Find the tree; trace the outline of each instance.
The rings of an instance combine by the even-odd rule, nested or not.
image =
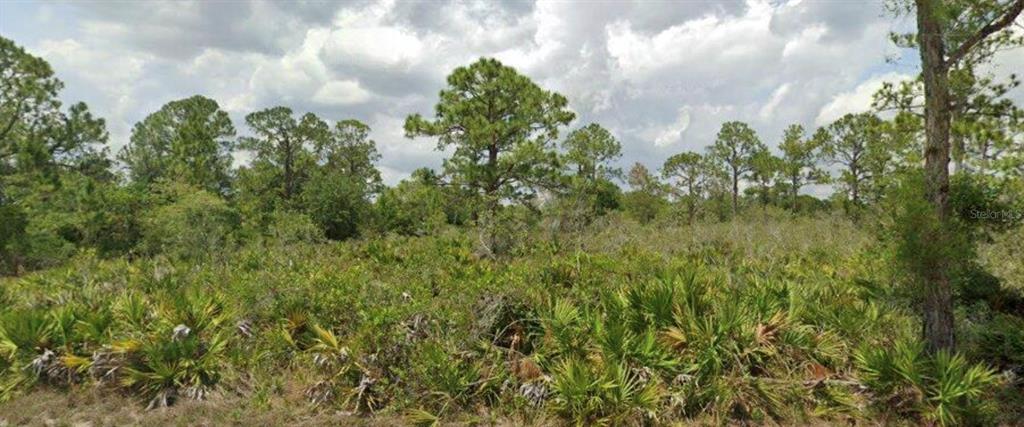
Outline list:
[[[1012,134],[1024,124],[1024,111],[1007,95],[1020,86],[1020,81],[1015,74],[1011,74],[1006,81],[997,82],[991,72],[982,72],[988,54],[970,55],[949,69],[950,127],[950,155],[954,173],[987,172],[998,156],[1016,154],[1006,149],[1012,148]],[[902,114],[917,116],[923,129],[923,82],[920,76],[916,80],[904,81],[897,84],[887,82],[874,96],[873,106],[880,111],[896,111]],[[987,49],[1007,50],[1024,46],[1024,37],[1004,35],[988,42],[993,45]],[[911,34],[896,41],[906,47],[917,47],[916,41]]]
[[[226,194],[229,189],[229,181],[234,143],[235,129],[227,113],[220,109],[216,101],[199,95],[169,102],[134,126],[129,144],[119,153],[119,159],[126,164],[132,181],[148,186],[163,180],[174,180],[218,194]]]
[[[978,63],[986,60],[1008,40],[1009,33],[1003,30],[1012,25],[1024,8],[1024,0],[997,1],[935,0],[915,0],[905,11],[914,10],[917,24],[917,35],[904,37],[914,42],[920,54],[924,92],[925,134],[923,195],[930,203],[938,226],[925,236],[925,244],[942,246],[947,242],[950,229],[949,180],[951,112],[953,107],[950,88],[950,72],[963,61]],[[930,352],[955,348],[953,304],[950,280],[951,259],[943,255],[935,258],[922,270],[926,284],[923,307],[923,335]]]
[[[369,222],[372,212],[372,207],[368,185],[361,177],[348,175],[341,170],[324,167],[311,170],[308,180],[303,184],[298,204],[323,231],[325,237],[334,240],[341,240],[358,236],[363,225]]]
[[[670,156],[665,162],[662,168],[662,177],[674,182],[673,192],[678,198],[686,203],[689,223],[694,221],[698,202],[702,196],[711,174],[708,159],[698,153],[689,151]]]
[[[796,124],[788,126],[784,133],[783,140],[779,147],[783,154],[780,164],[780,173],[788,185],[791,202],[791,206],[794,212],[797,208],[797,202],[800,189],[806,185],[823,181],[826,173],[817,166],[821,156],[821,140],[816,138],[806,138],[803,126]]]
[[[575,116],[567,107],[567,100],[559,94],[543,90],[527,77],[493,59],[483,58],[468,66],[456,68],[447,78],[447,87],[440,92],[434,120],[428,120],[417,114],[409,116],[405,123],[406,136],[410,138],[421,136],[438,137],[438,150],[454,147],[453,155],[444,161],[444,171],[457,183],[484,197],[487,211],[493,212],[502,200],[520,200],[534,196],[536,187],[550,183],[558,170],[557,157],[551,142],[557,138],[559,127],[568,124]]]
[[[627,176],[627,182],[632,190],[623,196],[623,204],[626,212],[642,223],[647,223],[653,220],[665,209],[667,202],[663,196],[664,192],[664,187],[652,173],[642,164],[637,161],[631,168]]]
[[[562,157],[563,163],[567,170],[565,190],[560,200],[559,211],[567,218],[562,218],[561,222],[567,224],[587,224],[596,215],[602,215],[607,211],[618,207],[619,188],[610,180],[622,177],[622,171],[608,164],[621,156],[621,144],[611,133],[598,124],[593,123],[571,132],[561,144],[565,152]]]
[[[824,128],[820,129],[815,138],[822,142],[825,155],[830,162],[842,166],[839,181],[848,193],[849,199],[855,207],[861,205],[861,191],[874,176],[871,172],[880,168],[876,165],[871,165],[872,161],[880,160],[878,152],[882,150],[881,130],[882,122],[877,116],[868,113],[847,114]]]
[[[286,107],[274,107],[248,114],[245,119],[256,136],[241,138],[239,146],[255,152],[254,168],[260,168],[271,171],[280,178],[280,197],[286,201],[290,201],[293,195],[299,192],[301,184],[308,178],[310,169],[314,167],[313,148],[325,145],[330,133],[328,125],[311,112],[296,120],[291,109]]]
[[[318,162],[301,191],[301,205],[315,223],[321,226],[327,238],[338,240],[358,236],[363,226],[370,222],[372,214],[371,197],[380,191],[382,185],[380,173],[375,164],[380,158],[373,140],[369,139],[370,127],[357,120],[348,119],[337,122],[327,137],[314,141]]]
[[[33,56],[9,39],[0,36],[0,162],[7,167],[11,166],[18,149],[22,148],[18,141],[26,139],[33,130],[47,127],[52,117],[59,114],[61,105],[56,95],[63,87],[63,83],[55,77],[49,64],[41,58]]]
[[[1022,176],[1019,171],[1007,166],[1017,164],[1024,158],[1024,144],[1019,143],[1024,135],[1024,112],[1019,109],[1012,115],[980,118],[970,123],[963,123],[953,129],[966,129],[960,131],[965,159],[960,170],[972,173],[1009,176],[1018,178]]]
[[[164,254],[168,256],[192,260],[208,259],[229,250],[236,242],[236,235],[240,222],[239,214],[223,198],[201,189],[174,182],[153,187],[153,195],[158,199],[143,219],[143,236],[140,248],[142,252],[149,255]]]
[[[75,245],[89,243],[83,236],[88,234],[81,210],[93,193],[102,191],[114,181],[105,147],[108,137],[104,120],[93,116],[85,103],[76,103],[65,109],[57,97],[64,86],[46,61],[30,54],[10,40],[0,36],[0,224],[0,273],[18,272],[24,267],[39,267],[52,264],[73,252]]]
[[[782,167],[782,160],[778,157],[773,155],[766,148],[754,154],[751,159],[751,168],[750,177],[755,185],[755,191],[759,196],[763,205],[768,205],[771,200],[773,186],[776,184],[776,179]]]
[[[738,121],[731,121],[723,124],[717,136],[715,143],[709,149],[709,154],[716,162],[724,167],[729,175],[732,187],[732,210],[734,215],[738,210],[739,181],[745,179],[753,169],[752,159],[756,153],[767,149],[757,136],[755,131],[746,124]]]
[[[369,126],[357,120],[351,119],[345,119],[337,122],[328,139],[317,140],[316,152],[319,159],[319,163],[329,169],[336,170],[343,175],[365,184],[370,191],[375,192],[379,190],[382,184],[381,174],[374,164],[382,158],[376,148],[376,143],[368,137],[371,130]]]
[[[611,133],[598,124],[592,123],[586,126],[571,132],[563,142],[562,146],[565,151],[564,157],[566,165],[574,169],[575,175],[590,182],[595,182],[599,179],[609,179],[621,176],[622,171],[607,164],[621,157],[621,144]]]
[[[47,176],[51,179],[61,172],[75,171],[106,180],[112,179],[109,169],[110,165],[102,148],[108,138],[104,120],[93,116],[85,103],[76,103],[64,111],[57,96],[64,86],[54,75],[49,63],[30,54],[7,38],[0,37],[0,194],[4,193],[6,178],[11,175],[28,173]]]
[[[626,180],[633,191],[639,191],[651,194],[661,195],[663,188],[656,176],[651,173],[647,167],[637,161],[630,169]]]

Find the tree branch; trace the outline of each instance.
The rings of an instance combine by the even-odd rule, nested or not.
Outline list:
[[[978,44],[990,35],[1003,29],[1011,25],[1021,13],[1024,9],[1024,0],[1015,0],[1000,18],[984,26],[976,33],[971,36],[954,51],[945,62],[944,67],[948,69],[952,65],[957,63]]]

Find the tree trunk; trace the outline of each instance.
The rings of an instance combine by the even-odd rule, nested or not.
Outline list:
[[[284,156],[284,199],[290,200],[293,190],[292,151],[289,140],[283,141],[285,151]]]
[[[857,170],[858,169],[854,168],[853,173],[853,178],[851,184],[851,193],[852,191],[851,197],[853,206],[855,207],[859,206],[859,184],[860,180],[857,174]]]
[[[696,208],[697,198],[694,186],[694,182],[692,180],[687,184],[688,210],[688,220],[687,224],[692,225],[694,221]]]
[[[732,180],[732,212],[734,216],[738,213],[738,174],[733,173]]]
[[[924,194],[932,206],[940,224],[927,238],[926,245],[943,245],[948,228],[946,223],[949,215],[948,197],[949,193],[950,131],[950,109],[947,67],[945,61],[945,49],[937,9],[938,0],[917,0],[917,19],[919,48],[925,92],[925,167]],[[929,351],[949,350],[955,347],[953,305],[949,273],[951,260],[939,258],[930,268],[924,285],[923,318],[923,335]]]
[[[496,144],[491,144],[488,148],[488,181],[485,190],[486,195],[489,199],[497,195],[499,179],[498,174],[498,157],[499,151]]]
[[[797,198],[800,197],[800,188],[797,184],[798,179],[793,179],[793,212],[797,212],[798,205],[797,202]]]

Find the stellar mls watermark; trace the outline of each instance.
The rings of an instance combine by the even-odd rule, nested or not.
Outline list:
[[[971,219],[980,220],[1007,221],[1018,221],[1024,218],[1024,211],[1018,210],[982,210],[972,209],[969,213]]]

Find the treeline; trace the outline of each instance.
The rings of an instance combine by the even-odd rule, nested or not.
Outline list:
[[[8,39],[0,38],[0,272],[7,274],[54,265],[84,249],[106,256],[163,254],[199,258],[241,242],[262,239],[291,240],[344,239],[378,233],[429,234],[446,225],[477,225],[485,253],[503,251],[502,239],[515,224],[546,219],[560,230],[575,230],[616,209],[643,223],[662,218],[680,221],[725,220],[750,207],[769,206],[805,213],[838,208],[856,217],[879,205],[887,194],[914,175],[922,163],[923,124],[918,106],[920,82],[887,85],[876,95],[875,112],[846,115],[812,132],[799,125],[788,126],[775,152],[745,122],[726,122],[707,151],[672,154],[655,173],[639,162],[625,172],[613,166],[621,156],[621,143],[599,124],[588,124],[560,136],[575,119],[564,96],[542,89],[526,77],[490,58],[454,70],[440,94],[433,118],[412,114],[405,122],[406,136],[436,138],[439,150],[452,150],[439,172],[423,167],[393,188],[384,185],[376,165],[380,157],[367,125],[355,119],[328,121],[312,113],[301,114],[283,106],[248,113],[243,137],[216,101],[199,95],[170,102],[135,125],[125,148],[111,156],[104,120],[93,116],[84,102],[65,107],[58,99],[63,84],[44,60],[34,56]],[[958,176],[967,176],[974,205],[1004,201],[1021,193],[1024,156],[1021,141],[1024,113],[1004,96],[1019,83],[997,84],[970,71],[964,74],[958,113],[952,126]],[[817,184],[836,190],[827,201],[804,195],[806,187]],[[236,157],[248,155],[252,160],[235,169]],[[624,193],[616,181],[629,183]],[[893,112],[883,120],[876,112]]]

